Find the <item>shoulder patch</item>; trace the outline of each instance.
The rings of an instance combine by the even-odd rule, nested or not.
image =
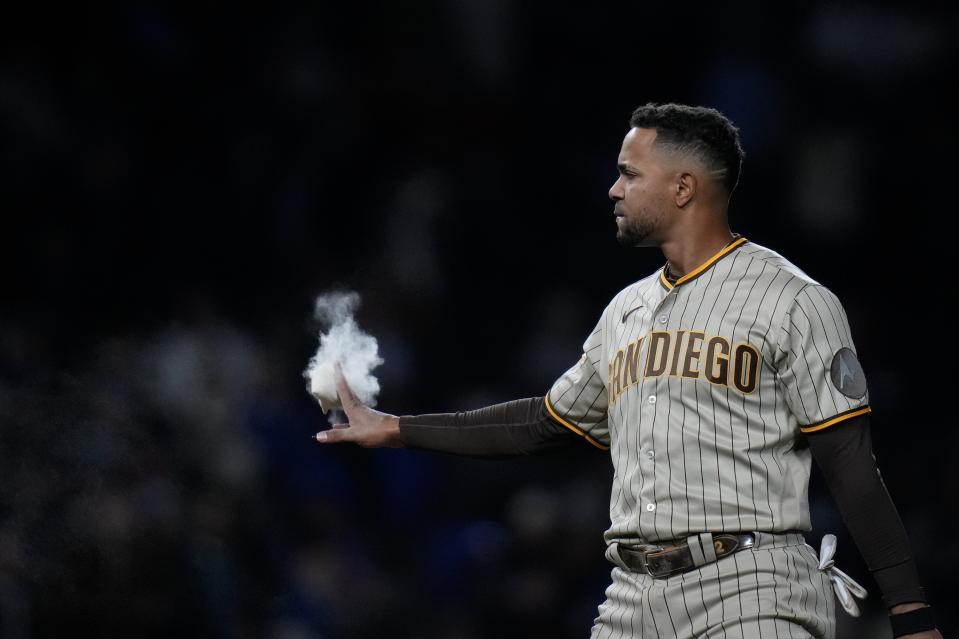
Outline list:
[[[856,355],[849,347],[843,347],[834,354],[830,369],[831,382],[843,395],[855,399],[861,399],[866,393],[867,388],[865,375]]]

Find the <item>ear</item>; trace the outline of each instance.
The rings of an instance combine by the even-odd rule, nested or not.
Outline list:
[[[698,181],[695,175],[689,172],[680,172],[677,176],[674,186],[674,202],[678,208],[683,208],[693,200],[698,188]]]

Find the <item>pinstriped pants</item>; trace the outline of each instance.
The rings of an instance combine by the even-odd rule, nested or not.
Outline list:
[[[766,639],[835,638],[835,603],[833,589],[827,576],[819,570],[817,553],[799,533],[781,534],[757,533],[754,547],[740,551],[694,570],[664,579],[656,579],[616,564],[612,571],[612,580],[591,630],[591,639],[623,639],[635,637],[662,639],[690,639],[711,638]]]

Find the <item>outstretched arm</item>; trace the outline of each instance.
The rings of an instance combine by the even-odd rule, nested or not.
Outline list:
[[[575,433],[554,421],[547,410],[543,397],[515,400],[471,411],[417,415],[397,416],[374,410],[362,404],[352,392],[337,365],[335,369],[336,386],[348,423],[333,424],[331,429],[317,434],[316,439],[321,443],[353,442],[365,447],[403,447],[442,452],[464,456],[484,458],[503,458],[542,452],[564,447],[579,440]]]

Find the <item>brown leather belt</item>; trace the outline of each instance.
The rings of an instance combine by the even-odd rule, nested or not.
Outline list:
[[[617,549],[618,553],[624,564],[634,571],[648,574],[655,578],[664,578],[692,570],[746,548],[751,548],[755,543],[755,535],[751,533],[702,533],[685,539],[661,543],[657,545],[628,546],[620,544]]]

